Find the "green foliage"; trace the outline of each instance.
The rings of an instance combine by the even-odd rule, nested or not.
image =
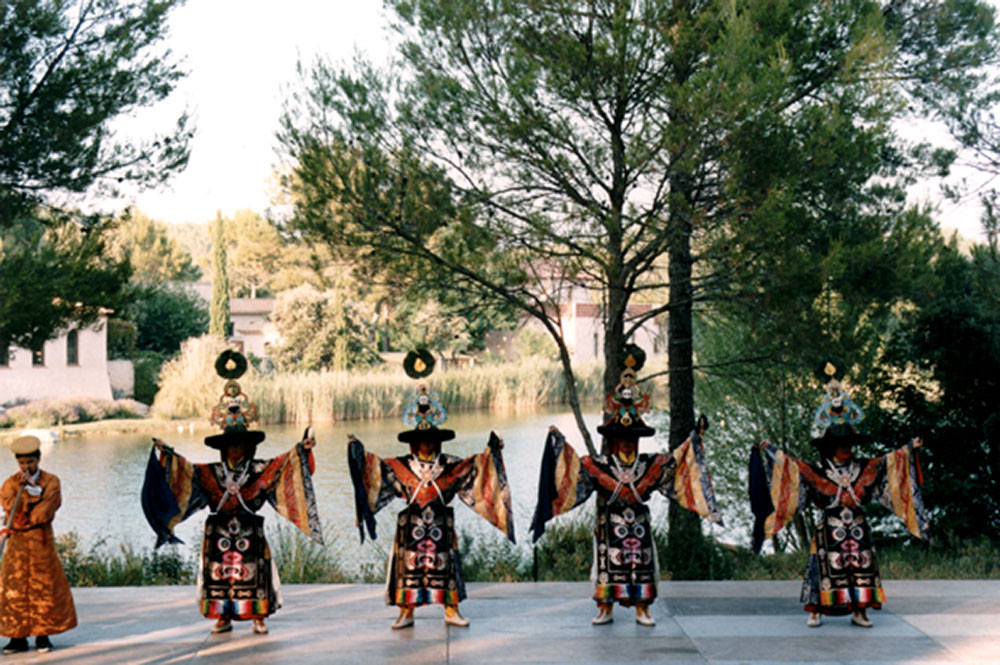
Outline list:
[[[163,364],[172,356],[154,351],[140,351],[133,356],[133,374],[134,378],[133,393],[136,400],[144,404],[152,405],[159,389],[160,373]]]
[[[145,287],[141,298],[127,309],[129,319],[135,323],[137,331],[136,347],[143,351],[150,351],[171,356],[180,349],[181,343],[191,337],[196,337],[204,334],[208,331],[209,313],[204,301],[195,293],[177,285],[159,284]]]
[[[127,302],[128,263],[110,258],[104,250],[106,221],[74,214],[69,208],[84,196],[111,197],[126,185],[152,186],[162,183],[186,163],[191,132],[183,114],[169,133],[119,141],[111,127],[119,116],[134,114],[169,95],[181,73],[157,45],[165,34],[167,17],[176,0],[152,3],[120,0],[68,3],[57,0],[19,0],[0,4],[0,101],[0,184],[0,284],[0,344],[31,348],[55,336],[60,329],[95,322],[102,307],[118,310]]]
[[[129,419],[144,418],[148,410],[146,405],[131,399],[105,400],[94,398],[69,398],[67,399],[47,399],[34,401],[7,408],[0,416],[0,428],[46,427],[76,423],[83,423],[109,419]]]
[[[308,538],[299,529],[281,523],[267,539],[282,583],[287,584],[338,584],[350,581],[342,570],[341,563],[343,554],[339,546],[341,542],[329,537],[327,545],[320,545]]]
[[[137,211],[128,210],[119,218],[108,243],[108,255],[118,261],[128,261],[132,267],[132,278],[138,282],[156,284],[172,281],[196,281],[202,274],[190,254],[171,237],[165,224]]]
[[[104,240],[106,225],[97,221],[89,228],[74,221],[52,222],[22,218],[16,226],[6,228],[0,223],[0,283],[3,287],[0,297],[0,346],[36,348],[68,326],[82,327],[95,323],[106,309],[119,309],[133,297],[127,285],[130,273],[129,264],[112,261],[105,256]]]
[[[996,244],[973,247],[972,257],[963,255],[952,242],[928,266],[937,288],[902,314],[902,320],[888,346],[885,357],[890,366],[908,370],[876,374],[877,384],[885,396],[877,415],[878,434],[885,440],[903,440],[920,433],[928,444],[920,452],[925,473],[924,498],[934,515],[932,530],[937,538],[956,543],[985,534],[995,540],[1000,539],[1000,419],[995,408],[1000,396],[1000,262]]]
[[[554,360],[558,352],[549,335],[535,329],[524,327],[517,332],[514,339],[514,348],[519,358],[540,358],[550,360]]]
[[[262,295],[261,291],[269,291],[270,281],[282,270],[282,265],[287,258],[282,240],[276,228],[266,220],[250,210],[241,210],[225,223],[227,270],[231,296],[255,298]]]
[[[107,354],[109,360],[124,359],[132,359],[135,353],[138,334],[134,323],[116,317],[107,319]]]
[[[5,155],[0,170],[0,227],[18,223],[18,214],[32,211],[36,205],[61,194],[115,194],[120,184],[158,185],[186,164],[191,131],[183,114],[170,132],[141,139],[120,139],[111,127],[115,119],[167,98],[182,74],[159,43],[165,37],[169,12],[179,3],[174,0],[153,3],[128,0],[97,0],[85,3],[68,3],[57,0],[18,0],[0,5],[0,128],[0,154]]]
[[[101,538],[85,551],[81,545],[79,535],[72,531],[56,537],[56,549],[70,586],[87,587],[110,586],[130,586],[192,584],[195,578],[195,563],[184,558],[177,550],[169,548],[159,551],[135,550],[131,544],[123,544],[114,549]]]
[[[213,226],[213,264],[212,281],[213,287],[210,305],[210,318],[209,333],[217,337],[228,337],[230,325],[228,271],[225,238],[225,226],[223,218],[219,212]]]
[[[321,293],[308,283],[279,295],[270,319],[281,334],[281,344],[272,350],[277,366],[281,369],[291,371],[307,371],[323,369],[343,370],[380,364],[381,359],[373,343],[372,312],[366,303],[351,300],[346,296],[345,289],[338,287]]]

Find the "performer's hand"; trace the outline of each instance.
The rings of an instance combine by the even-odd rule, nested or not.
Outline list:
[[[315,435],[313,428],[311,426],[306,429],[302,443],[303,447],[307,450],[314,448],[316,444]]]
[[[916,437],[912,440],[912,444],[914,448],[919,448],[921,447],[925,444],[920,436]]]
[[[353,434],[349,433],[347,436],[349,444],[358,441]]]
[[[162,452],[165,444],[160,438],[152,437],[152,442],[158,451]]]

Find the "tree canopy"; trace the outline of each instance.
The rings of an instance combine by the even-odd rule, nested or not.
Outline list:
[[[732,2],[625,0],[484,3],[473,0],[389,0],[401,39],[398,61],[386,72],[359,61],[342,68],[321,60],[303,72],[303,87],[291,97],[279,136],[292,166],[287,183],[296,206],[288,227],[347,253],[364,270],[391,271],[398,279],[439,280],[455,292],[500,300],[538,319],[555,339],[571,386],[574,377],[557,307],[569,288],[584,290],[602,307],[606,391],[618,380],[624,344],[645,321],[668,313],[669,445],[681,445],[695,423],[695,313],[739,309],[766,321],[772,299],[798,300],[809,313],[818,299],[849,297],[854,312],[865,312],[874,300],[888,308],[899,296],[881,264],[909,229],[904,188],[919,175],[946,165],[952,156],[927,146],[907,144],[895,131],[893,122],[954,107],[982,82],[972,73],[997,59],[993,11],[976,0],[927,0],[917,3],[803,0]],[[667,294],[658,304],[635,316],[628,304],[650,293]],[[679,542],[698,525],[672,513],[671,536]],[[838,346],[828,327],[813,325],[818,346]],[[584,441],[594,451],[574,392],[570,395]],[[679,546],[673,573],[683,576],[690,550]],[[753,359],[741,348],[739,361]]]
[[[108,200],[132,187],[146,187],[162,183],[186,163],[192,130],[184,113],[163,132],[142,137],[119,137],[117,122],[167,97],[183,73],[160,43],[165,33],[168,13],[180,1],[82,0],[14,0],[0,4],[0,228],[5,233],[0,255],[0,271],[7,274],[0,308],[11,315],[0,318],[0,342],[23,344],[51,338],[63,327],[90,323],[100,308],[119,308],[128,297],[128,270],[105,256],[104,238],[109,226],[101,214],[82,215],[77,210],[84,201]],[[60,239],[37,247],[31,244],[47,233]],[[29,274],[39,282],[28,283]]]

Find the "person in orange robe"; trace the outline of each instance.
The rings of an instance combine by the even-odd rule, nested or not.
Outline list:
[[[48,636],[73,629],[78,623],[70,588],[57,554],[51,523],[61,503],[60,483],[58,477],[40,469],[40,440],[33,436],[24,436],[15,440],[10,446],[16,457],[20,470],[7,478],[0,489],[0,499],[5,515],[4,525],[0,537],[6,541],[0,573],[0,634],[11,638],[3,650],[4,655],[29,650],[28,637],[35,636],[36,650],[47,653],[53,647]]]

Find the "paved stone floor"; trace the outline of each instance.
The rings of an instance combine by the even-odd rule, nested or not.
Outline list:
[[[2,657],[0,663],[54,663],[79,665],[138,664],[210,665],[223,663],[304,665],[334,663],[455,663],[710,663],[720,665],[796,664],[959,664],[1000,665],[1000,581],[888,582],[886,610],[871,613],[876,625],[871,630],[851,626],[846,618],[828,618],[821,628],[807,628],[798,601],[798,582],[664,582],[652,612],[658,624],[651,628],[635,624],[633,613],[618,607],[613,624],[597,627],[589,624],[594,611],[587,583],[472,584],[461,611],[473,622],[469,628],[445,627],[440,606],[419,608],[415,627],[398,632],[388,629],[396,611],[382,604],[382,588],[374,585],[308,585],[283,587],[285,607],[269,620],[271,635],[252,635],[249,623],[238,623],[231,634],[209,635],[210,622],[198,615],[192,587],[74,589],[81,626],[53,639],[57,649],[48,654],[27,653]]]

